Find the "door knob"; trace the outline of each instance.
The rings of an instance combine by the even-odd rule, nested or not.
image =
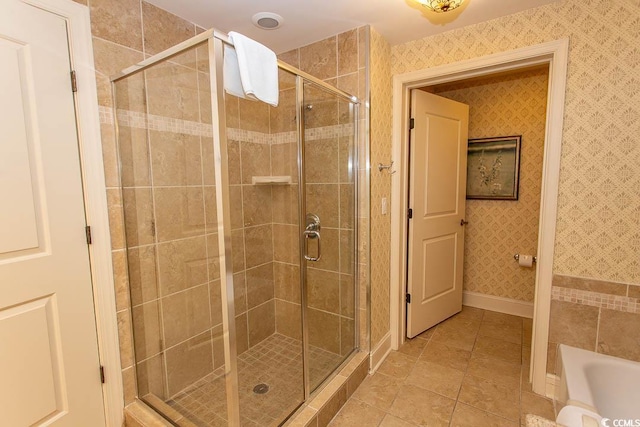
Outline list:
[[[470,222],[463,220],[465,219],[461,219],[460,222],[460,226],[463,226],[468,224]]]

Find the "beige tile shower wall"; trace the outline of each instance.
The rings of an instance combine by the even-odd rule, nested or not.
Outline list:
[[[464,290],[533,303],[535,286],[535,269],[521,268],[513,258],[513,253],[536,254],[538,241],[538,220],[539,214],[548,78],[548,69],[544,68],[507,75],[435,87],[434,94],[470,105],[469,139],[501,136],[522,135],[520,162],[519,197],[518,201],[482,200],[467,200],[465,217],[469,222],[465,229]]]
[[[570,43],[559,194],[559,205],[554,262],[554,273],[625,283],[640,283],[640,262],[638,255],[640,236],[640,202],[637,190],[640,185],[640,62],[640,50],[637,41],[640,36],[640,3],[630,0],[613,0],[604,7],[597,1],[565,0],[494,20],[392,47],[392,73],[398,74],[569,37]]]
[[[297,156],[298,148],[297,139],[295,135],[293,139],[275,138],[280,142],[271,144],[271,173],[276,176],[291,176],[293,185],[272,185],[272,195],[275,256],[273,266],[275,293],[275,332],[300,340],[302,339],[301,294],[300,289],[298,208],[299,196]],[[296,87],[295,76],[280,70],[280,98],[278,108],[270,107],[272,136],[290,134],[297,131]],[[293,51],[280,58],[296,67],[298,63],[297,52]]]
[[[194,129],[203,128],[201,114],[210,114],[210,95],[207,75],[198,71],[196,52],[192,50],[147,70],[144,75],[145,84],[140,93],[145,99],[139,106],[128,103],[138,88],[135,78],[132,91],[127,79],[116,84],[122,190],[129,271],[134,339],[138,378],[138,392],[141,397],[151,393],[162,399],[170,397],[223,365],[219,266],[217,258],[217,223],[214,182],[212,178],[213,157],[210,137],[190,130],[188,126],[177,128],[156,128],[157,124],[190,124]],[[136,112],[140,106],[149,113],[145,116]],[[154,16],[160,16],[165,12],[152,10]]]
[[[253,176],[271,176],[271,148],[268,138],[270,127],[270,109],[267,104],[250,101],[227,95],[225,103],[229,142],[228,146],[233,263],[237,353],[240,354],[262,341],[275,332],[274,267],[274,258],[277,254],[274,245],[274,240],[277,229],[273,223],[272,194],[272,185],[252,185]]]
[[[391,175],[386,172],[380,172],[372,166],[371,177],[371,328],[371,348],[375,347],[390,330],[389,317],[390,313],[389,302],[390,283],[389,274],[390,242],[390,216],[381,214],[381,201],[384,196],[390,204],[391,190]],[[372,28],[370,32],[371,126],[370,132],[371,150],[371,166],[380,163],[388,164],[391,160],[391,119],[392,115],[391,74],[391,48],[387,41]]]
[[[151,132],[149,138],[157,149],[153,152],[145,151],[145,132],[135,128],[122,128],[125,138],[123,147],[135,162],[123,165],[124,196],[135,196],[143,219],[145,209],[154,203],[161,204],[168,192],[177,192],[184,202],[198,199],[203,212],[197,221],[191,216],[192,233],[187,236],[176,236],[170,222],[159,221],[154,227],[163,243],[153,244],[151,222],[142,220],[140,231],[127,233],[127,238],[134,247],[130,253],[133,314],[130,308],[123,216],[123,206],[132,204],[123,202],[120,192],[113,118],[107,109],[101,113],[101,131],[113,254],[118,322],[124,385],[124,400],[126,404],[133,401],[136,391],[133,363],[132,317],[148,319],[149,330],[140,333],[147,338],[138,342],[136,350],[146,360],[138,366],[138,375],[154,390],[138,390],[142,393],[153,391],[161,395],[175,390],[213,369],[212,332],[219,333],[211,324],[215,319],[187,318],[189,336],[184,336],[175,328],[164,329],[173,312],[205,302],[201,312],[209,314],[209,289],[215,289],[215,282],[209,282],[206,265],[201,265],[206,256],[197,255],[200,264],[194,267],[193,281],[169,280],[168,275],[179,274],[169,269],[156,270],[155,260],[163,258],[170,263],[172,250],[193,240],[192,251],[203,251],[206,246],[205,232],[194,229],[206,230],[205,203],[212,189],[205,176],[196,176],[190,173],[199,169],[191,162],[186,169],[162,169],[161,155],[178,155],[197,163],[200,147],[206,145],[199,137],[182,134],[170,135],[180,143],[167,145],[167,132]],[[139,0],[78,0],[89,7],[91,20],[99,106],[113,107],[109,76],[149,56],[195,35],[197,30],[194,25]],[[127,100],[121,105],[129,110],[142,112],[146,110],[144,84],[141,76],[132,80]],[[191,68],[186,74],[185,89],[194,91],[197,100],[198,74],[194,69],[195,53],[183,63]],[[157,167],[154,178],[166,181],[167,188],[152,196],[147,187],[153,163]],[[166,354],[168,370],[159,357],[160,334],[176,344]],[[192,371],[183,370],[184,360],[203,348],[205,353],[198,355],[202,363],[191,366]],[[207,107],[201,105],[185,111],[184,119],[198,121],[201,107],[205,116]],[[162,298],[159,287],[163,277],[177,286]],[[151,84],[148,93],[150,100],[155,95]],[[173,72],[178,70],[175,65],[165,70]],[[178,216],[186,212],[176,208]],[[159,285],[142,286],[142,282]],[[155,103],[161,109],[162,103]]]
[[[109,76],[161,50],[186,39],[201,31],[193,25],[139,0],[75,0],[90,7],[98,89],[98,99],[100,106],[109,108],[113,106]],[[101,114],[101,126],[105,172],[110,219],[123,376],[125,387],[124,403],[132,402],[136,394],[132,349],[133,345],[130,305],[126,266],[123,215],[123,202],[119,191],[120,181],[118,171],[115,137],[113,129],[113,118],[108,109],[102,109]],[[248,297],[246,282],[244,245],[245,240],[243,216],[236,216],[241,223],[235,225],[233,236],[234,266],[239,273],[236,278],[236,312],[241,313],[238,319],[238,330],[247,330],[249,319],[248,310]],[[365,28],[359,28],[358,33],[358,51],[357,72],[347,72],[345,68],[329,81],[348,91],[357,93],[361,99],[366,100],[365,37]],[[152,283],[158,273],[150,260],[157,256],[157,248],[140,246],[132,251],[130,262],[134,271],[132,280],[146,280]],[[158,289],[145,289],[140,284],[139,291],[133,290],[135,305],[146,309],[135,310],[137,315],[157,320],[148,324],[157,326],[148,332],[149,336],[160,333],[160,312],[152,301],[158,301]],[[148,374],[163,369],[158,357],[150,356],[139,368],[138,374],[143,378],[154,377],[148,381],[153,389],[162,389],[164,378]],[[361,317],[366,319],[366,278],[362,280]],[[240,108],[234,113],[232,104],[227,106],[230,118],[237,117],[238,121],[228,125],[233,128],[240,129]],[[242,191],[236,191],[244,184],[237,184],[238,188],[230,194],[238,204],[243,205]],[[196,335],[188,344],[194,348],[202,348],[202,336]],[[132,99],[128,106],[133,110],[145,100],[143,95],[138,99]],[[143,93],[144,82],[140,79],[137,87],[132,88],[131,95]],[[291,275],[291,271],[277,268],[274,262],[274,275]],[[203,123],[208,116],[207,105],[200,105]],[[248,331],[245,336],[239,335],[239,342],[249,344],[250,339]],[[213,253],[215,244],[210,235],[207,240],[207,246]],[[231,149],[235,148],[239,157],[241,149],[240,142],[231,143]],[[149,340],[152,352],[156,351],[160,344],[151,345],[153,341]],[[179,361],[183,353],[175,352],[175,359]],[[366,336],[367,322],[363,321],[362,326]],[[361,220],[366,222],[368,214],[363,213]],[[274,223],[278,222],[274,205]],[[367,263],[367,256],[362,256],[361,261]],[[219,329],[213,328],[212,332],[219,335]],[[208,146],[203,139],[202,148]],[[280,174],[273,163],[274,172]],[[343,67],[349,62],[340,61]],[[360,143],[360,147],[366,147],[366,143]],[[206,355],[202,358],[206,360],[211,357]],[[199,69],[206,72],[199,63]],[[366,264],[360,271],[366,271]],[[217,288],[210,285],[210,291]]]
[[[307,211],[316,213],[322,218],[323,258],[319,263],[308,265],[308,298],[310,322],[310,344],[340,354],[350,351],[354,333],[355,320],[353,280],[353,243],[354,224],[350,217],[353,211],[353,186],[348,167],[348,150],[352,142],[349,137],[334,136],[326,138],[308,138],[306,144]],[[360,61],[364,44],[364,29],[354,29],[279,55],[280,59],[302,70],[362,99],[365,93],[365,60]],[[280,231],[274,234],[282,241],[273,243],[283,250],[287,249],[283,259],[276,258],[274,265],[276,278],[276,331],[300,339],[300,308],[297,215],[297,187],[290,188],[273,186],[274,208],[279,210],[278,218],[274,215],[274,226]],[[307,134],[311,130],[325,131],[336,125],[346,103],[339,102],[324,92],[306,88],[305,101],[315,106],[306,116]],[[278,108],[272,108],[271,134],[295,131],[295,81],[281,72],[281,100]],[[276,168],[275,159],[284,159],[273,174],[280,175],[297,174],[296,157],[297,148],[295,144],[274,144],[272,148],[272,167]]]
[[[277,176],[291,176],[293,185],[283,186],[279,185],[272,188],[273,222],[276,230],[274,244],[274,250],[277,246],[273,267],[275,291],[275,306],[276,332],[298,340],[302,340],[302,327],[298,227],[298,211],[299,197],[297,153],[298,149],[297,139],[290,141],[271,145],[272,165],[272,173]],[[282,70],[279,73],[280,98],[278,107],[270,107],[271,117],[271,134],[284,134],[297,131],[296,86],[296,77]],[[279,55],[278,59],[299,68],[299,53],[297,49]]]
[[[553,281],[547,367],[547,372],[556,374],[557,344],[564,344],[626,359],[640,361],[640,286],[560,275],[555,275]]]

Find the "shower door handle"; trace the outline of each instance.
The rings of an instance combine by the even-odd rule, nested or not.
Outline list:
[[[321,258],[321,239],[320,232],[312,230],[304,230],[305,244],[305,251],[304,258],[309,261],[318,262]],[[317,257],[312,257],[308,255],[309,240],[317,240]]]
[[[320,218],[316,215],[312,213],[308,213],[306,216],[306,225],[304,233],[304,258],[308,261],[318,262],[321,258],[321,242],[320,231],[321,229]],[[309,240],[317,240],[317,257],[312,257],[308,255],[309,251]]]

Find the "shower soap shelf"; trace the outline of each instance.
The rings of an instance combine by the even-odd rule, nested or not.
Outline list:
[[[293,183],[291,176],[252,176],[252,184],[254,185],[277,184],[284,185]]]

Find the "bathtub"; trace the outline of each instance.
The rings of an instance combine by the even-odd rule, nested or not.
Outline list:
[[[572,427],[602,426],[621,427],[640,427],[640,363],[626,360],[564,345],[559,345],[557,368],[559,380],[556,386],[555,398],[557,422]]]

